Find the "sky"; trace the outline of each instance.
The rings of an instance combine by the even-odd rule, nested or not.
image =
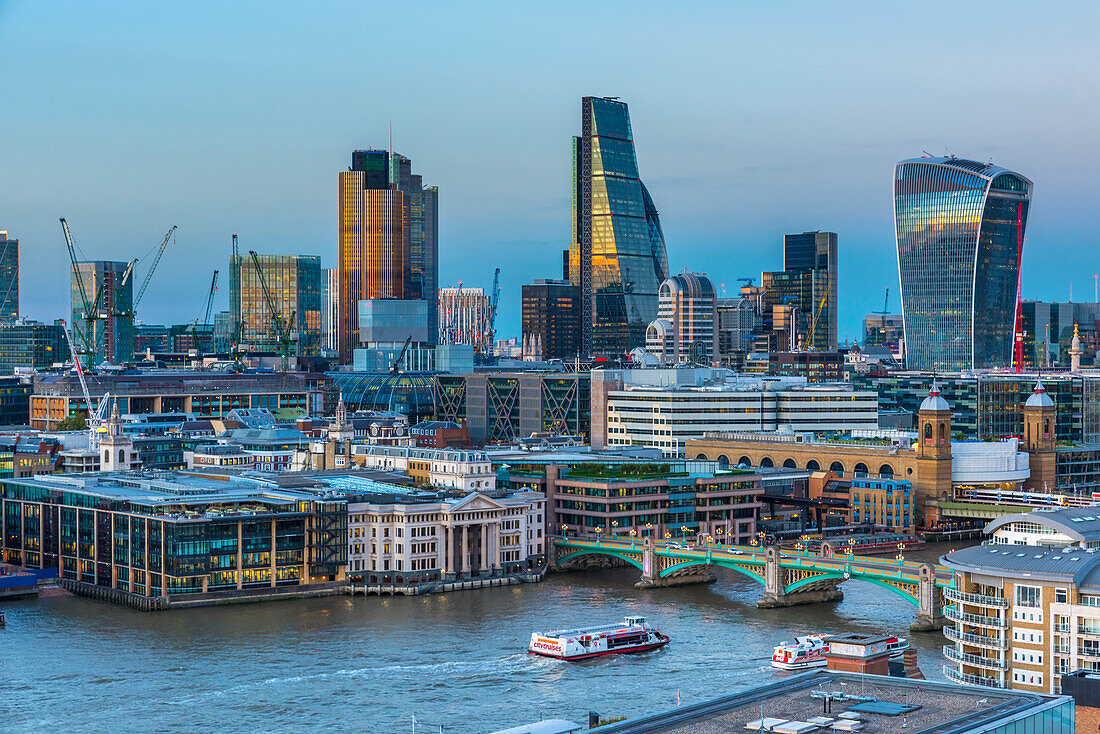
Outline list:
[[[671,270],[700,270],[733,295],[742,279],[781,267],[782,234],[823,229],[839,233],[839,336],[858,338],[863,314],[880,309],[888,287],[890,312],[900,312],[891,184],[893,163],[926,152],[987,160],[1020,172],[1035,182],[1024,257],[1023,297],[1056,300],[1092,300],[1100,252],[1095,210],[1100,100],[1100,3],[948,2],[897,3],[713,2],[126,3],[0,2],[0,228],[21,241],[21,312],[48,321],[69,311],[68,262],[58,217],[66,216],[82,254],[93,259],[139,260],[141,280],[166,229],[179,226],[139,308],[145,323],[183,323],[200,316],[214,267],[224,276],[214,308],[228,309],[227,263],[234,231],[243,250],[321,255],[325,267],[336,267],[338,178],[355,148],[386,147],[391,123],[394,146],[440,194],[440,284],[490,287],[495,266],[502,270],[498,337],[519,336],[521,284],[561,275],[561,252],[571,238],[571,137],[579,133],[582,95],[617,96],[629,103],[640,172],[660,212]]]

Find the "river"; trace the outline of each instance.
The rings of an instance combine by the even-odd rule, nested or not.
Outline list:
[[[411,732],[413,715],[422,723],[417,731],[461,734],[490,731],[542,718],[561,717],[584,722],[590,709],[605,715],[635,715],[675,706],[678,693],[684,703],[716,696],[784,675],[767,664],[775,642],[808,632],[878,631],[905,634],[917,647],[919,664],[927,678],[941,680],[941,634],[907,634],[915,608],[893,592],[864,582],[846,582],[843,602],[775,610],[756,609],[761,586],[720,568],[717,583],[668,589],[634,590],[637,570],[628,568],[551,575],[541,584],[417,597],[339,597],[145,613],[73,596],[6,602],[7,628],[0,631],[0,730],[11,732],[281,731]],[[615,656],[569,664],[525,653],[530,631],[566,625],[585,625],[617,620],[628,614],[643,614],[673,638],[666,649],[638,656]],[[934,558],[946,548],[932,547],[911,557]]]

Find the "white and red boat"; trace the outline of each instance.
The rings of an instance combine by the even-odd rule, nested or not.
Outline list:
[[[890,657],[896,659],[903,657],[904,653],[910,646],[909,642],[905,638],[901,638],[897,636],[893,636],[890,640],[887,641],[887,646],[890,651]]]
[[[794,643],[782,642],[774,648],[771,663],[772,667],[787,670],[798,670],[816,667],[824,667],[827,663],[825,655],[829,648],[824,635],[816,635],[797,636]]]
[[[662,647],[670,641],[669,637],[660,633],[658,628],[649,626],[644,617],[630,616],[621,623],[584,628],[558,630],[532,634],[528,651],[535,654],[565,660],[574,661],[615,654],[644,652]]]

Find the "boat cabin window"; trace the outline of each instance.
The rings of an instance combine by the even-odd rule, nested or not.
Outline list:
[[[647,623],[645,617],[635,616],[630,617],[626,617],[624,621],[625,621],[626,625],[630,626],[634,625],[643,626]]]

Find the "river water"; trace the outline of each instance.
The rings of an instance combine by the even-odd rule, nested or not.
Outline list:
[[[625,568],[551,575],[540,584],[418,597],[340,597],[145,613],[72,596],[4,603],[8,626],[0,631],[0,728],[4,732],[291,731],[411,732],[414,714],[422,732],[488,732],[541,718],[562,717],[584,722],[590,709],[608,715],[634,715],[673,707],[679,694],[684,703],[716,696],[784,675],[767,664],[775,642],[808,632],[884,631],[911,637],[925,677],[941,680],[941,634],[907,634],[915,608],[899,596],[869,583],[845,582],[840,603],[771,610],[754,607],[762,587],[721,568],[715,584],[666,589],[634,590],[637,570]],[[638,656],[614,656],[569,664],[525,653],[532,630],[615,621],[627,614],[643,614],[673,638],[666,649]],[[934,558],[946,549],[932,546],[914,557]]]

